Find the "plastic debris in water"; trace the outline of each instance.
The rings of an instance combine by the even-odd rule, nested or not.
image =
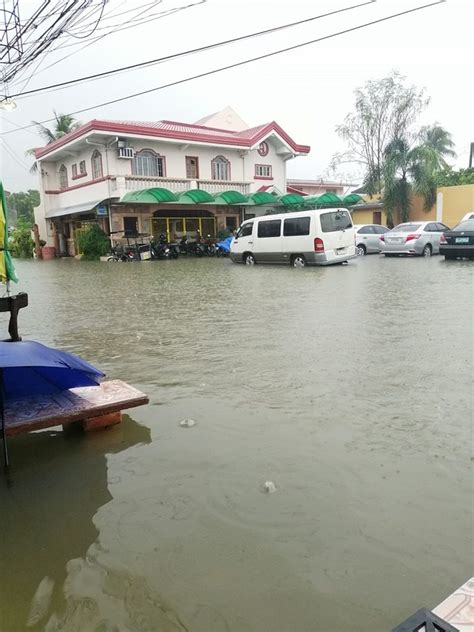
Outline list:
[[[263,485],[263,491],[266,493],[272,493],[276,492],[277,489],[273,481],[266,481]]]
[[[196,421],[190,418],[188,418],[180,421],[179,424],[182,427],[192,427],[196,425]]]

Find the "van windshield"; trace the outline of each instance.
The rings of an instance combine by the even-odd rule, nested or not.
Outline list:
[[[250,236],[252,233],[253,226],[253,222],[251,222],[240,226],[236,235],[236,240],[240,237]]]
[[[321,224],[321,228],[323,232],[332,232],[349,229],[353,226],[351,217],[347,210],[338,210],[321,214],[320,218]]]

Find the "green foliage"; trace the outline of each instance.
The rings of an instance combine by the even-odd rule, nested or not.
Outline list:
[[[91,224],[78,235],[78,247],[84,259],[95,260],[102,256],[106,255],[110,250],[110,242],[104,231],[100,228],[98,224]]]
[[[225,228],[227,229],[222,229],[218,231],[216,236],[217,238],[217,240],[222,241],[233,234],[232,233],[229,229]]]
[[[18,222],[22,219],[26,220],[32,224],[34,223],[34,208],[40,204],[40,196],[38,191],[29,189],[27,192],[10,193],[7,197],[7,202],[8,206],[11,211],[16,211],[16,214]]]
[[[46,142],[47,145],[76,129],[82,124],[75,119],[75,118],[67,114],[59,114],[53,110],[55,119],[53,129],[50,129],[44,125],[36,121],[32,121],[37,127],[38,132]],[[37,163],[35,161],[30,169],[31,174],[37,172]],[[25,152],[25,155],[35,157],[34,149],[30,149]]]
[[[31,235],[32,224],[24,219],[20,219],[17,224],[17,227],[11,231],[9,238],[9,249],[14,257],[23,258],[33,258],[33,250],[35,245]]]
[[[460,169],[456,171],[450,168],[447,169],[436,174],[435,178],[436,186],[441,187],[458,186],[463,185],[474,184],[474,168]]]

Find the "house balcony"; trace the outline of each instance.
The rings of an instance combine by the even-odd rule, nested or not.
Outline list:
[[[193,189],[202,189],[214,195],[229,190],[235,190],[245,195],[250,193],[250,182],[205,180],[201,179],[194,180],[183,178],[155,177],[128,175],[112,177],[111,187],[112,191],[122,195],[122,192],[134,191],[151,188],[166,188],[177,194]]]

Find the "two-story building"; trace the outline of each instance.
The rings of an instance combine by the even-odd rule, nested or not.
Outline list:
[[[120,238],[127,234],[141,233],[154,234],[167,233],[170,240],[187,234],[215,235],[220,228],[234,229],[243,218],[266,212],[271,206],[274,198],[268,190],[286,192],[286,164],[288,160],[310,153],[309,146],[298,144],[274,121],[250,129],[230,107],[193,124],[169,121],[137,122],[93,120],[46,146],[35,151],[40,177],[41,205],[34,212],[41,236],[61,254],[75,254],[75,232],[89,222],[99,222],[106,232]]]

